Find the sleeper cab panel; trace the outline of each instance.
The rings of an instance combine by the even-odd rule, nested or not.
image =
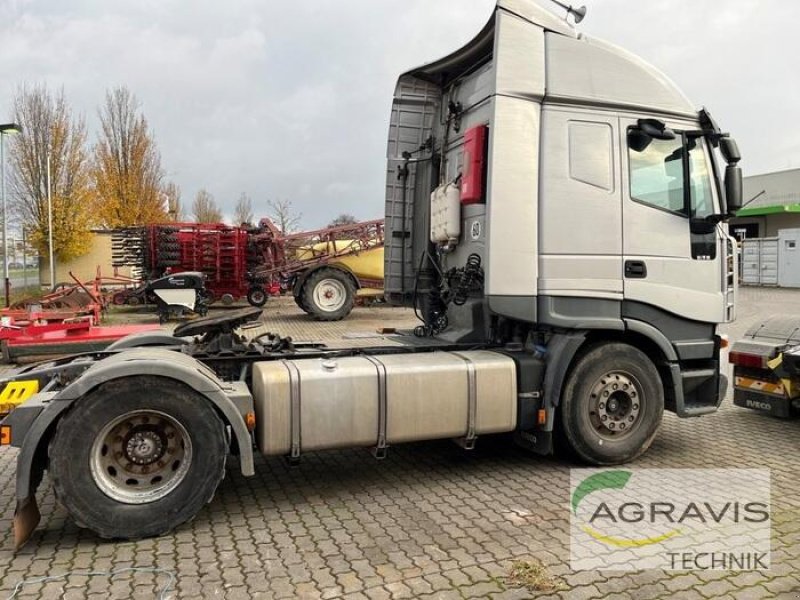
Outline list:
[[[516,379],[514,362],[507,357],[487,351],[472,352],[387,355],[375,357],[385,366],[387,399],[387,442],[396,443],[463,436],[467,433],[469,401],[469,369],[467,359],[475,366],[476,415],[475,426],[477,435],[510,431],[516,427]],[[362,357],[349,357],[327,362],[328,368],[318,359],[288,361],[295,365],[300,375],[300,442],[302,451],[377,445],[379,425],[379,380],[376,365]],[[291,445],[291,377],[297,376],[282,362],[256,363],[253,368],[253,391],[257,417],[256,442],[262,453],[269,455],[289,453]]]

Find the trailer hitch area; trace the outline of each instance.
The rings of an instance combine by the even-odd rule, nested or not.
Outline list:
[[[40,521],[41,517],[36,500],[35,495],[31,495],[21,500],[18,500],[13,521],[13,527],[15,551],[20,550],[30,538]]]

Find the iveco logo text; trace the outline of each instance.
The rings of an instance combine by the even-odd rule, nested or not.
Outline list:
[[[769,411],[771,410],[771,404],[754,400],[746,399],[746,406],[750,408]]]

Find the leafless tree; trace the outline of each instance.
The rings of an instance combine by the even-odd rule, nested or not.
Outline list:
[[[222,223],[222,214],[213,197],[207,190],[201,189],[197,194],[192,205],[192,209],[194,220],[199,223]]]
[[[234,225],[244,225],[242,224],[252,225],[254,218],[251,199],[247,194],[243,192],[238,199],[234,212]]]
[[[186,220],[185,209],[181,200],[181,190],[179,186],[173,182],[168,182],[163,187],[162,192],[165,198],[167,209],[167,215],[169,220],[173,222],[182,222]]]
[[[122,86],[107,92],[105,103],[99,113],[101,128],[94,150],[94,162],[93,175],[97,198],[95,213],[107,226],[136,225],[162,221],[168,217],[161,186],[164,174],[161,164],[161,158],[153,135],[145,118],[141,113],[140,103],[127,87]]]
[[[283,234],[289,234],[297,231],[302,218],[302,213],[295,213],[291,200],[268,200],[267,203],[270,209],[270,218],[273,222]]]
[[[89,156],[86,151],[86,127],[83,118],[73,116],[62,90],[53,95],[45,85],[18,88],[14,101],[14,119],[22,128],[22,132],[8,139],[11,206],[29,233],[31,243],[43,254],[47,254],[49,229],[48,220],[47,171],[49,161],[54,253],[59,260],[66,260],[84,254],[89,248],[89,227],[94,223],[91,204],[92,199]]]

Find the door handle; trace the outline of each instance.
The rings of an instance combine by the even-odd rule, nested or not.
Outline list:
[[[624,264],[624,273],[626,278],[632,278],[643,279],[647,277],[647,272],[646,263],[643,261],[626,261]]]

